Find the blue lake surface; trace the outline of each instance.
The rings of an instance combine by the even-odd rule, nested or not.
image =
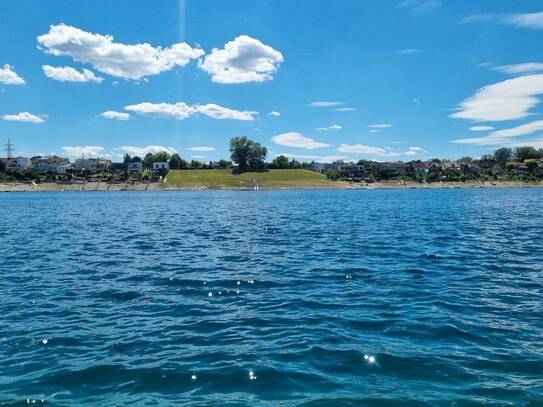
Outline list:
[[[255,191],[158,192],[0,193],[0,405],[102,406],[155,405],[347,406],[352,405],[406,406],[543,405],[543,189],[499,189],[495,190]]]

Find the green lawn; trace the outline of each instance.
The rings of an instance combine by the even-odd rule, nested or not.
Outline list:
[[[301,169],[283,170],[274,169],[263,172],[250,172],[239,174],[234,174],[230,169],[220,170],[172,170],[168,173],[165,187],[206,188],[252,188],[253,184],[252,180],[255,179],[261,188],[304,188],[333,187],[332,183],[327,180],[325,175]]]

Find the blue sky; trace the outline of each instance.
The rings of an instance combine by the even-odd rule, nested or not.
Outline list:
[[[540,51],[543,38],[543,6],[540,1],[356,0],[314,1],[268,0],[201,0],[138,2],[97,0],[82,2],[51,0],[1,2],[0,50],[0,139],[11,137],[20,155],[52,154],[120,157],[124,152],[143,154],[148,151],[177,151],[186,159],[212,160],[227,157],[229,138],[244,135],[267,145],[270,159],[281,152],[304,161],[342,159],[406,160],[439,157],[479,156],[503,146],[543,145],[540,97],[543,92],[543,58]]]

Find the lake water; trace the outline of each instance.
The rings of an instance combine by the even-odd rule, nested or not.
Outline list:
[[[505,189],[497,190],[254,191],[107,193],[0,193],[0,405],[102,406],[141,405],[213,405],[314,406],[379,405],[386,406],[543,405],[543,189]]]

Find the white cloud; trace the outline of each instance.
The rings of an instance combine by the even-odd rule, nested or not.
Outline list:
[[[256,39],[246,35],[242,35],[225,44],[224,49],[215,49],[199,63],[199,67],[211,75],[213,82],[224,84],[235,84],[251,82],[260,82],[272,80],[279,66],[283,61],[283,55],[278,51]]]
[[[182,120],[189,118],[192,115],[196,113],[196,109],[194,107],[190,106],[183,102],[175,103],[177,104],[161,103],[156,103],[158,104],[146,102],[138,104],[125,106],[124,109],[140,115],[161,118],[168,118]]]
[[[353,145],[341,144],[337,150],[338,152],[347,153],[361,154],[380,155],[388,155],[388,150],[378,147],[368,146],[360,144]]]
[[[390,128],[394,126],[391,124],[386,123],[384,124],[379,124],[369,125],[368,127],[372,128],[373,129],[381,129]]]
[[[377,129],[372,129],[371,128],[370,133],[379,133],[383,130]]]
[[[398,51],[398,53],[401,55],[412,55],[416,54],[420,52],[420,49],[408,48]]]
[[[473,126],[469,128],[471,129],[469,130],[478,132],[485,131],[489,131],[494,130],[494,127],[492,126]]]
[[[320,127],[315,129],[315,131],[321,131],[336,130],[340,130],[343,128],[342,126],[337,124],[334,124],[327,127]]]
[[[9,64],[4,64],[0,69],[0,83],[7,85],[23,85],[26,83],[24,79],[17,74]]]
[[[138,104],[125,106],[125,110],[131,111],[140,115],[161,118],[168,118],[180,120],[184,120],[196,114],[200,113],[212,118],[222,120],[226,119],[246,121],[254,120],[258,113],[253,111],[240,111],[227,108],[215,104],[195,105],[190,106],[184,102],[179,102],[175,104],[163,103],[153,103],[146,102]]]
[[[344,102],[330,101],[316,101],[308,104],[308,106],[313,107],[318,107],[316,108],[325,107],[335,107],[345,105],[345,103]]]
[[[281,113],[276,111],[272,111],[268,113],[269,116],[278,117],[282,114]]]
[[[543,12],[536,13],[514,14],[506,17],[504,21],[508,24],[513,25],[519,27],[537,29],[543,29]]]
[[[132,146],[121,146],[115,150],[132,155],[143,157],[149,153],[155,154],[161,152],[166,152],[170,154],[178,153],[176,149],[172,147],[161,146],[157,145],[153,145],[144,147]]]
[[[200,146],[196,146],[198,147],[191,147],[187,149],[189,150],[199,152],[208,152],[213,151],[216,149],[212,147]]]
[[[452,143],[464,144],[487,145],[499,145],[512,143],[514,138],[528,135],[543,130],[543,120],[540,120],[521,125],[508,129],[497,130],[490,133],[486,136],[482,137],[462,139],[453,140]]]
[[[346,108],[340,108],[334,109],[335,111],[340,112],[350,112],[358,110],[359,109],[348,107],[344,107]]]
[[[543,74],[535,75],[523,76],[501,82],[481,88],[471,97],[463,101],[460,105],[459,111],[450,116],[454,118],[469,119],[477,121],[502,121],[526,118],[532,108],[541,102],[536,96],[543,93]]]
[[[28,122],[35,123],[43,123],[44,121],[42,118],[36,115],[32,114],[28,112],[22,112],[18,114],[12,114],[4,115],[3,114],[2,119],[8,121]]]
[[[198,159],[203,159],[206,157],[203,155],[192,155],[191,158]]]
[[[420,147],[413,146],[415,147],[409,147],[407,151],[404,152],[404,154],[410,156],[414,156],[418,154],[420,152],[424,150]]]
[[[284,146],[297,148],[301,148],[311,150],[319,148],[329,147],[329,145],[304,136],[300,133],[294,132],[290,132],[288,133],[280,134],[272,137],[272,141],[277,144]]]
[[[477,14],[471,15],[466,17],[461,20],[461,23],[470,23],[483,22],[491,20],[493,20],[496,16],[495,14],[487,13],[485,14]]]
[[[46,76],[52,79],[63,82],[92,82],[101,83],[104,79],[96,76],[91,70],[84,69],[80,72],[73,68],[68,66],[62,67],[55,67],[48,65],[43,65],[42,68]]]
[[[160,74],[161,72],[170,70],[176,66],[185,66],[193,59],[201,57],[204,53],[201,49],[193,48],[185,43],[178,43],[166,48],[152,46],[146,43],[132,45],[115,42],[113,36],[92,33],[70,26],[61,24],[51,26],[48,33],[37,37],[40,48],[51,55],[71,57],[75,61],[90,64],[97,70],[109,75],[126,79],[139,80],[148,76]]]
[[[62,149],[68,156],[74,157],[87,156],[91,156],[95,157],[105,153],[104,147],[100,146],[63,146]]]
[[[223,120],[228,119],[232,120],[251,121],[255,119],[255,117],[258,113],[254,111],[239,111],[223,107],[216,104],[208,104],[204,105],[195,105],[194,108],[200,113],[215,119]]]
[[[121,112],[113,111],[106,111],[102,113],[101,112],[100,116],[106,119],[111,119],[116,120],[125,121],[130,119],[130,114]]]
[[[432,11],[438,8],[442,4],[442,0],[404,0],[399,3],[399,7],[404,8],[409,8],[413,14],[424,14]]]
[[[530,74],[543,72],[543,63],[523,63],[519,64],[516,64],[500,66],[493,68],[494,70],[513,75],[522,74]]]

